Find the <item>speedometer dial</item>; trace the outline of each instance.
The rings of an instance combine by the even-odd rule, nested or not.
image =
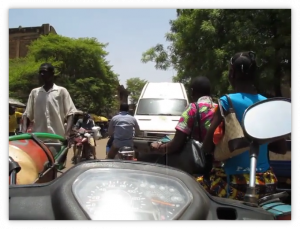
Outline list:
[[[185,197],[180,194],[180,193],[175,187],[163,184],[157,185],[158,184],[149,183],[148,186],[144,182],[142,186],[144,188],[146,197],[149,198],[153,205],[156,206],[159,211],[160,219],[163,220],[168,220],[172,218],[182,207],[186,202]]]
[[[128,205],[129,204],[134,208],[141,208],[145,204],[143,203],[145,199],[142,195],[142,192],[139,191],[137,186],[135,184],[128,181],[124,181],[116,180],[117,181],[101,182],[97,183],[94,189],[90,191],[86,205],[90,212],[94,212],[98,205],[102,205],[106,200],[107,202],[108,200],[111,205],[113,202],[120,201],[118,198],[120,196],[124,197],[122,199],[126,200]]]
[[[116,169],[112,170],[106,169],[93,169],[87,171],[80,175],[73,185],[72,189],[76,198],[84,210],[92,220],[169,220],[176,219],[189,204],[192,198],[180,182],[171,179],[167,177],[159,176],[154,173],[144,172],[140,174],[133,170],[124,170]]]
[[[106,213],[103,216],[105,219],[110,218],[114,218],[116,214],[120,214],[126,220],[130,220],[139,219],[137,212],[149,212],[149,220],[156,218],[152,215],[154,208],[147,201],[143,193],[139,188],[137,184],[130,180],[125,180],[127,181],[117,179],[119,180],[115,180],[107,182],[98,182],[94,189],[90,191],[89,195],[85,204],[85,206],[92,215],[97,219],[101,219],[102,215],[98,215],[97,212]]]

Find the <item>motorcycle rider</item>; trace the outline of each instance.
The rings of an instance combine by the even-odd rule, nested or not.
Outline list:
[[[250,168],[249,169],[250,162],[249,153],[248,151],[226,160],[223,167],[213,168],[208,179],[201,177],[197,179],[206,190],[211,194],[215,196],[229,198],[239,200],[243,200],[248,185]],[[254,85],[255,75],[257,67],[255,57],[255,53],[250,51],[237,53],[231,58],[228,78],[230,83],[236,92],[228,95],[232,101],[239,122],[241,122],[244,113],[247,108],[253,104],[259,101],[265,100],[266,98],[258,93]],[[277,179],[270,166],[268,158],[268,149],[276,153],[282,154],[286,154],[286,144],[284,138],[268,145],[261,145],[259,151],[259,156],[257,159],[257,166],[256,181],[257,193],[260,198],[275,192],[277,183]],[[207,153],[213,152],[214,145],[213,142],[213,137],[215,129],[219,126],[223,119],[222,118],[219,108],[217,108],[210,126],[203,142],[203,150]],[[226,96],[222,96],[220,99],[224,112],[228,111],[229,107]]]
[[[86,112],[85,112],[82,119],[78,119],[77,123],[76,123],[75,127],[77,130],[81,128],[91,131],[92,129],[95,125],[94,121],[92,120],[90,115]],[[89,138],[89,142],[94,159],[97,159],[96,154],[96,144],[95,137],[93,134],[93,137]],[[73,158],[74,160],[74,157]]]
[[[54,84],[54,67],[49,63],[42,63],[39,69],[39,80],[43,85],[42,87],[34,88],[31,92],[29,96],[27,106],[23,115],[29,119],[28,125],[31,121],[33,123],[32,132],[43,132],[55,134],[63,136],[68,139],[72,129],[73,121],[73,115],[77,110],[67,89],[58,85]],[[60,151],[61,147],[59,146],[54,146],[50,148],[54,154]],[[64,127],[64,122],[65,118],[67,121],[67,128]]]
[[[109,124],[108,133],[109,136],[113,137],[113,142],[107,155],[108,160],[109,159],[114,159],[115,157],[118,153],[119,148],[126,146],[129,147],[133,147],[133,128],[137,134],[140,132],[140,129],[136,119],[132,116],[129,113],[129,105],[127,104],[121,104],[120,106],[120,110],[119,114],[118,114],[112,118]]]

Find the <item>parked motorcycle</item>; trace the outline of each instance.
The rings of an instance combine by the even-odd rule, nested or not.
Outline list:
[[[240,201],[212,196],[203,189],[192,176],[178,169],[166,166],[142,162],[123,160],[102,160],[85,162],[73,167],[66,173],[47,185],[9,186],[9,220],[16,220],[226,220],[282,220],[291,219],[291,206],[281,203],[279,199],[284,193],[271,195],[258,200],[255,191],[255,183],[256,159],[258,155],[259,145],[271,142],[284,137],[291,133],[291,104],[289,100],[280,98],[273,98],[255,104],[247,109],[244,115],[242,124],[245,135],[251,141],[250,156],[251,161],[250,168],[250,178],[249,187],[244,201]],[[276,116],[272,115],[272,120],[269,116],[275,112]],[[31,209],[25,212],[24,209]]]

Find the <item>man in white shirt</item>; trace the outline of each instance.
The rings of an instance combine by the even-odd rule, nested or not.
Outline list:
[[[62,136],[68,138],[72,129],[73,123],[73,116],[76,111],[76,108],[73,102],[69,93],[66,88],[54,84],[54,68],[50,63],[45,63],[40,66],[39,73],[39,77],[41,81],[44,85],[41,87],[33,89],[30,93],[26,109],[24,113],[31,122],[33,122],[33,132],[43,132],[57,134]],[[65,118],[67,121],[67,125],[65,129],[64,122]]]

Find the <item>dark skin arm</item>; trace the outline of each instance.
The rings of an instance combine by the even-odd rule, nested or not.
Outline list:
[[[27,121],[26,124],[27,122],[26,131],[28,129],[31,122],[30,119],[26,117]]]
[[[73,124],[73,115],[69,115],[67,118],[67,124],[65,137],[68,138],[71,133],[72,128]]]
[[[187,136],[186,134],[178,130],[177,129],[173,139],[169,142],[165,144],[160,144],[156,142],[152,143],[151,145],[153,149],[157,149],[160,152],[167,154],[171,154],[177,151],[183,147],[185,143]]]

